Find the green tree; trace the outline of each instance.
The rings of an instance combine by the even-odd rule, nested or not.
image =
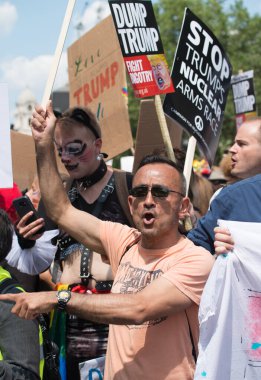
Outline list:
[[[237,0],[228,7],[228,1],[222,0],[155,0],[153,3],[154,9],[166,56],[171,68],[180,33],[185,8],[187,7],[203,21],[213,32],[217,36],[228,56],[233,67],[233,74],[237,74],[239,70],[247,71],[253,69],[254,71],[254,81],[257,103],[261,109],[261,67],[260,63],[261,55],[261,16],[257,15],[251,16],[248,11],[244,6],[242,0]],[[232,96],[232,92],[230,90],[227,103],[218,152],[215,160],[218,162],[224,149],[232,144],[236,130],[234,108]],[[134,98],[130,83],[129,86],[129,107],[130,117],[134,139],[135,139],[138,120],[140,100]]]

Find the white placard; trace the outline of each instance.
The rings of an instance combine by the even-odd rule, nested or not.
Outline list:
[[[13,188],[12,159],[10,133],[9,103],[8,94],[8,85],[5,83],[0,83],[0,134],[1,149],[0,150],[0,188]]]
[[[98,358],[89,360],[85,362],[81,363],[79,363],[79,367],[81,380],[103,380],[104,369],[105,365],[105,357],[100,357]]]

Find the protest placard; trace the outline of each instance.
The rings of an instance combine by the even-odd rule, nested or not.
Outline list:
[[[173,85],[171,79],[160,36],[151,1],[147,0],[132,1],[124,0],[119,1],[109,0],[110,7],[125,63],[134,91],[135,96],[139,98],[157,95],[174,91]]]
[[[35,148],[33,139],[31,135],[29,135],[14,131],[11,131],[12,160],[13,166],[13,170],[14,182],[18,185],[21,190],[23,190],[30,187],[33,181],[33,179],[37,171],[36,167],[35,152]]]
[[[184,15],[183,23],[175,56],[172,72],[172,79],[176,92],[166,95],[163,105],[164,112],[170,117],[174,119],[196,139],[200,148],[211,166],[212,165],[215,155],[219,140],[226,102],[228,92],[230,87],[230,83],[232,68],[228,58],[217,38],[206,25],[187,8],[186,9]]]
[[[0,188],[13,188],[12,158],[11,152],[10,131],[9,108],[8,87],[6,83],[0,83],[0,112],[1,116],[0,139],[1,143],[0,156]]]
[[[11,138],[12,158],[13,178],[14,182],[18,185],[21,190],[28,188],[30,188],[34,178],[37,172],[35,154],[35,146],[34,141],[31,135],[29,135],[14,131],[11,131]],[[56,159],[59,173],[67,173],[62,162],[56,151]]]
[[[125,151],[133,146],[127,106],[127,89],[125,65],[122,56],[121,51],[111,16],[109,16],[71,45],[68,50],[68,63],[70,95],[70,107],[79,105],[90,108],[96,115],[101,126],[103,142],[103,146],[102,150],[108,154],[109,159]]]
[[[143,99],[140,103],[140,108],[138,126],[136,137],[135,152],[134,162],[133,167],[133,171],[135,172],[139,163],[144,156],[148,154],[159,153],[165,150],[166,152],[166,148],[160,129],[154,99]],[[179,148],[181,147],[181,140],[183,131],[173,119],[168,118],[167,123],[170,139],[172,147]]]
[[[245,72],[240,73],[231,77],[231,83],[233,95],[234,104],[236,117],[236,124],[238,128],[246,119],[257,116],[256,101],[254,89],[254,70],[250,70]]]

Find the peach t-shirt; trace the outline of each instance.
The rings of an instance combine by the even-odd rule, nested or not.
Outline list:
[[[180,312],[168,317],[163,316],[157,320],[148,321],[140,325],[110,325],[109,338],[107,353],[104,380],[192,380],[195,367],[192,351],[190,329],[196,346],[197,346],[199,332],[198,321],[198,307],[203,289],[215,259],[203,248],[195,246],[188,238],[183,240],[171,248],[150,250],[142,248],[139,243],[135,244],[123,255],[127,246],[139,236],[139,231],[117,223],[103,222],[101,232],[101,239],[110,261],[115,278],[112,290],[113,293],[136,293],[160,276],[163,276],[195,303],[185,311]]]

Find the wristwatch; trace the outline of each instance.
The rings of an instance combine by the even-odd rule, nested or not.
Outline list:
[[[60,290],[57,292],[58,308],[60,310],[65,310],[66,306],[69,301],[71,297],[71,291],[69,290]]]

